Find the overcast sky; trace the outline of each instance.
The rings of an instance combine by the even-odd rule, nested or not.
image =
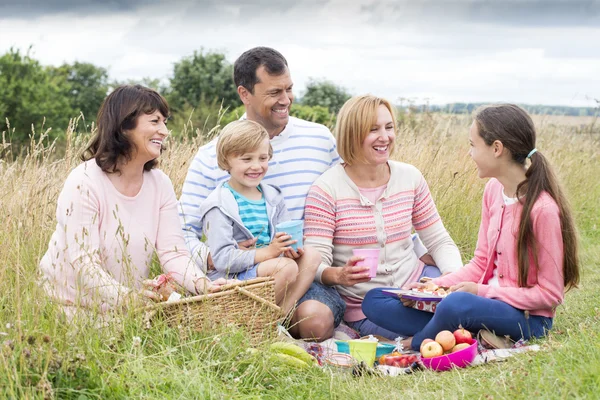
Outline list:
[[[24,50],[33,44],[33,57],[45,64],[58,65],[64,62],[82,61],[105,67],[113,79],[169,78],[175,62],[201,48],[221,51],[232,62],[246,49],[259,45],[274,47],[287,57],[297,96],[301,94],[309,77],[328,79],[356,94],[373,93],[397,102],[401,98],[413,98],[419,103],[428,99],[431,103],[508,101],[521,103],[581,106],[595,106],[594,98],[600,99],[600,0],[292,0],[170,0],[0,0],[0,55],[12,47]]]

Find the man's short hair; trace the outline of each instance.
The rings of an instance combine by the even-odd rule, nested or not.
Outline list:
[[[397,125],[395,113],[393,107],[389,101],[385,99],[370,95],[354,96],[344,104],[338,113],[336,125],[334,129],[339,155],[348,165],[358,162],[364,162],[365,160],[362,148],[363,143],[366,137],[377,120],[378,109],[380,105],[385,106],[389,111],[392,117],[394,132],[397,130]],[[389,147],[389,153],[392,154],[394,147],[394,143],[392,142]]]
[[[242,86],[253,94],[255,85],[258,81],[256,72],[262,66],[264,66],[268,74],[278,76],[284,74],[287,69],[287,61],[280,52],[268,47],[255,47],[245,52],[235,61],[233,77],[236,87]]]
[[[230,167],[226,159],[231,156],[238,156],[256,150],[263,141],[270,139],[269,135],[265,128],[260,124],[256,122],[248,120],[237,120],[226,125],[221,132],[218,139],[216,147],[217,162],[219,167],[223,170],[228,171]],[[271,159],[273,154],[273,149],[269,140],[269,159]]]

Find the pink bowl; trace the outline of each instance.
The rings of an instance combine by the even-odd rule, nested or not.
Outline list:
[[[477,341],[473,338],[470,346],[457,352],[430,358],[425,358],[421,357],[421,361],[425,367],[436,371],[444,371],[455,367],[462,368],[468,366],[475,358],[477,354]]]

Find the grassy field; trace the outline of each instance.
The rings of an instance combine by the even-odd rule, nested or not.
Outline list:
[[[598,398],[600,389],[600,136],[593,120],[536,118],[540,130],[537,148],[552,161],[569,194],[574,209],[581,238],[582,281],[579,288],[568,293],[564,305],[559,308],[553,331],[547,339],[538,341],[543,351],[519,355],[504,362],[443,373],[426,372],[394,378],[356,377],[319,369],[297,370],[270,363],[266,358],[249,355],[244,350],[249,346],[243,333],[216,335],[212,332],[199,333],[184,341],[172,330],[160,324],[145,330],[139,315],[130,315],[103,328],[88,324],[67,324],[58,310],[46,301],[36,282],[38,261],[45,251],[55,224],[56,201],[66,176],[78,163],[77,156],[87,135],[70,135],[67,147],[58,152],[43,143],[32,143],[28,156],[14,157],[6,143],[0,150],[0,227],[0,398],[140,398],[357,399],[427,399],[480,398],[484,399],[551,398]],[[470,122],[469,117],[425,114],[403,119],[398,139],[399,148],[395,158],[414,164],[425,174],[445,224],[467,261],[473,253],[480,217],[480,199],[485,182],[476,177],[475,168],[468,156],[467,133]],[[161,167],[171,178],[179,194],[190,161],[201,142],[173,143],[161,162]]]

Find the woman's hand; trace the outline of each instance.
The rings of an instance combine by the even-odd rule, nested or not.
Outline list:
[[[119,304],[123,311],[136,309],[136,308],[145,306],[151,303],[160,302],[161,298],[159,294],[152,289],[153,285],[151,280],[144,280],[142,289],[136,290],[132,290],[127,293],[122,299]]]
[[[453,292],[467,292],[476,295],[478,294],[478,284],[473,282],[462,282],[450,287],[450,291]]]
[[[417,289],[424,288],[426,285],[424,283],[416,282],[410,282],[405,284],[402,288],[402,289],[409,290],[415,288],[419,288]],[[413,307],[416,302],[413,300],[402,298],[401,299],[402,304],[406,307]]]
[[[218,278],[217,280],[211,281],[209,286],[208,287],[208,292],[212,293],[220,291],[222,288],[224,286],[236,283],[239,283],[240,281],[236,279],[232,279]]]
[[[361,283],[370,281],[371,279],[369,275],[369,266],[356,266],[357,262],[364,260],[364,257],[352,256],[343,267],[336,267],[335,269],[337,273],[336,280],[336,284],[344,286],[352,286]]]
[[[137,293],[142,300],[150,300],[156,302],[161,302],[161,294],[157,292],[159,284],[154,280],[147,279],[142,282],[142,287]]]

